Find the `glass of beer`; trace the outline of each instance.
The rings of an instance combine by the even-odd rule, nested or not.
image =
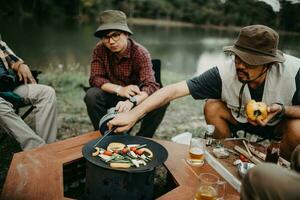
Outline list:
[[[204,157],[206,145],[206,140],[202,138],[191,138],[190,143],[189,150],[189,154],[187,160],[188,163],[193,166],[202,166],[204,163]]]
[[[196,193],[195,196],[194,200],[220,200],[224,199],[225,192],[225,188],[226,182],[222,181],[220,181],[218,177],[213,174],[209,173],[202,173],[199,175],[199,179],[200,183]]]

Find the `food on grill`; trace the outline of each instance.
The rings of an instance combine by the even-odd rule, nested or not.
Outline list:
[[[96,151],[92,153],[92,156],[96,156],[99,155],[100,151],[100,148],[99,147],[95,147]]]
[[[142,148],[140,150],[143,151],[144,154],[146,154],[149,158],[152,158],[153,157],[153,154],[152,151],[149,149],[148,148]],[[148,155],[147,154],[148,154]]]
[[[100,154],[99,156],[102,160],[107,161],[111,159],[111,156],[109,156],[104,154]]]
[[[250,120],[255,121],[257,119],[263,120],[267,118],[268,113],[267,112],[267,105],[263,102],[256,102],[255,100],[251,100],[247,103],[246,108],[246,112],[247,116]]]
[[[146,144],[142,145],[138,144],[128,144],[126,145],[122,143],[118,143],[115,142],[111,143],[107,146],[107,150],[103,149],[104,148],[95,147],[96,151],[91,154],[94,156],[99,156],[101,160],[102,160],[107,163],[109,163],[110,167],[115,168],[121,168],[138,167],[147,165],[147,164],[153,157],[153,153],[150,149],[146,148]]]
[[[108,156],[112,156],[113,153],[110,151],[104,151],[103,154]]]
[[[113,168],[130,168],[131,166],[131,164],[129,163],[110,163],[110,166]]]
[[[125,146],[126,145],[122,143],[118,143],[115,142],[111,143],[110,143],[107,148],[108,151],[118,150],[122,150]]]

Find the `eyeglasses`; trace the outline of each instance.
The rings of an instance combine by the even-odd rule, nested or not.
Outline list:
[[[107,42],[111,41],[109,40],[111,39],[116,42],[119,41],[120,37],[120,35],[123,33],[119,32],[113,32],[112,34],[103,36],[102,40],[107,43]]]
[[[244,64],[242,65],[246,67],[246,68],[253,69],[257,67],[257,65],[251,65],[247,63],[240,59],[240,56],[239,58],[236,54],[234,57],[234,61],[236,65]]]

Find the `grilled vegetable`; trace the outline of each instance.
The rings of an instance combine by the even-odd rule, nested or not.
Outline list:
[[[128,151],[127,148],[123,148],[122,150],[122,154],[127,154]]]
[[[131,164],[129,163],[117,163],[111,162],[110,165],[110,167],[115,168],[130,168],[131,166]]]
[[[144,153],[147,157],[152,158],[153,156],[153,154],[151,150],[147,148],[142,148],[139,150],[143,151],[143,155]]]
[[[107,155],[101,154],[99,154],[99,157],[106,162],[108,162],[111,158],[112,157]]]
[[[132,151],[131,150],[128,154],[129,156],[133,158],[137,158],[137,155]]]
[[[241,154],[240,153],[239,158],[242,162],[249,162],[249,159],[243,155]]]
[[[139,149],[135,151],[136,154],[141,155],[142,155],[144,151],[140,149]]]
[[[121,143],[112,142],[114,143],[110,143],[107,148],[108,151],[121,150],[125,147],[125,144]]]
[[[138,168],[139,167],[139,163],[138,160],[135,159],[131,159],[131,162]]]
[[[128,168],[132,166],[139,167],[142,165],[147,165],[147,162],[151,161],[153,154],[151,150],[147,148],[143,148],[148,145],[145,144],[142,145],[138,144],[130,144],[126,145],[122,143],[113,142],[108,145],[107,150],[97,147],[95,148],[97,152],[93,152],[93,156],[94,156],[98,155],[104,162],[109,163],[112,168]]]
[[[137,149],[137,147],[130,147],[130,151],[131,151],[135,152]]]
[[[112,152],[110,151],[104,151],[103,155],[104,154],[105,155],[112,156]]]
[[[138,146],[137,149],[140,149],[147,146],[147,144],[145,144]]]
[[[99,147],[95,147],[96,151],[92,153],[92,156],[96,156],[100,154],[100,148]]]

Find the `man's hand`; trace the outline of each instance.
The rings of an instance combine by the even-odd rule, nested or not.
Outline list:
[[[275,116],[279,113],[282,112],[282,106],[278,104],[275,103],[267,107],[267,110],[268,114],[267,118],[263,120],[257,119],[254,121],[253,121],[248,118],[249,123],[250,123],[255,126],[259,125],[260,126],[266,126],[267,123]]]
[[[141,92],[138,86],[136,85],[129,85],[125,87],[121,87],[121,88],[118,94],[123,97],[130,98],[130,96],[132,96],[139,95]]]
[[[29,68],[26,64],[20,64],[20,65],[17,72],[19,77],[20,82],[21,81],[23,80],[25,84],[29,83],[36,84],[36,81],[32,75],[32,74]]]
[[[131,110],[133,106],[133,103],[128,100],[124,101],[119,101],[117,104],[115,109],[120,113],[123,112],[127,112]]]
[[[135,115],[131,110],[130,112],[122,113],[117,114],[116,117],[108,122],[107,125],[110,131],[112,128],[113,127],[118,127],[114,132],[118,133],[123,132],[130,130],[130,128],[134,126],[138,119],[137,115]]]

